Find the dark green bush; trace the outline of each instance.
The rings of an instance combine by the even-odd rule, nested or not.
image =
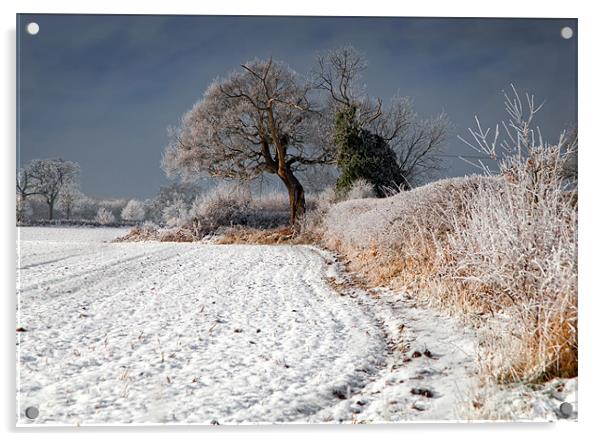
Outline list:
[[[384,138],[360,127],[356,119],[356,107],[347,107],[337,112],[335,120],[335,144],[337,148],[337,159],[340,175],[336,183],[336,192],[342,196],[346,195],[355,181],[359,179],[364,179],[372,184],[378,196],[384,196],[384,188],[400,186],[404,181],[402,172],[397,162],[396,155]]]

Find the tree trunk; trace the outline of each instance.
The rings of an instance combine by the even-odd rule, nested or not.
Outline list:
[[[289,169],[284,174],[279,176],[287,188],[289,196],[290,218],[290,225],[294,227],[296,223],[305,213],[305,202],[304,189],[299,181]]]
[[[24,215],[26,199],[26,196],[20,195],[22,196],[17,196],[17,211],[16,209],[17,221],[18,223],[23,222],[25,216]]]
[[[53,219],[53,215],[54,203],[52,202],[48,202],[49,212],[49,220],[51,220]]]

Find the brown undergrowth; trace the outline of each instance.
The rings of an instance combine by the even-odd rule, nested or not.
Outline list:
[[[477,327],[481,338],[480,364],[485,374],[502,382],[525,381],[536,382],[559,376],[570,377],[577,375],[577,326],[576,205],[562,192],[551,182],[538,189],[524,188],[502,177],[474,177],[444,180],[381,200],[349,201],[334,205],[324,220],[323,243],[347,260],[349,270],[359,273],[369,286],[384,286],[403,291]],[[540,192],[546,196],[533,198]]]
[[[138,227],[138,226],[131,229],[123,236],[117,238],[112,242],[143,242],[148,241],[171,242],[192,242],[196,240],[196,238],[191,229],[183,227],[178,227],[162,230],[155,228]]]
[[[238,226],[224,230],[215,243],[220,244],[247,244],[270,245],[286,244],[291,245],[314,244],[319,243],[321,236],[312,231],[306,230],[301,231],[290,227],[286,227],[271,229],[261,229]]]

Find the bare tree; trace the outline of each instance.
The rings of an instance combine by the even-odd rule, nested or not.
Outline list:
[[[197,178],[203,174],[232,179],[252,179],[263,173],[271,173],[277,175],[286,187],[289,195],[291,225],[295,223],[305,210],[304,188],[294,173],[305,166],[332,162],[334,158],[334,149],[320,143],[317,127],[320,119],[316,101],[312,99],[310,85],[300,80],[295,72],[284,64],[271,60],[265,61],[256,60],[242,65],[242,69],[212,83],[206,91],[203,97],[183,118],[180,126],[171,132],[171,141],[164,154],[163,165],[168,174],[176,174],[189,179]]]
[[[315,87],[328,92],[333,101],[340,105],[347,106],[357,105],[363,94],[358,83],[361,74],[367,67],[367,63],[365,57],[350,46],[346,46],[335,50],[328,51],[318,55],[317,60],[317,68],[314,72],[314,79]]]
[[[413,110],[411,101],[405,97],[394,97],[388,107],[382,110],[379,116],[366,125],[370,131],[384,138],[396,154],[398,163],[404,178],[403,188],[408,189],[430,177],[442,169],[441,154],[444,148],[448,130],[449,122],[445,114],[441,114],[431,119],[419,120],[417,115]]]
[[[16,189],[21,199],[25,200],[28,196],[36,194],[36,191],[30,178],[30,171],[26,168],[21,168],[18,172],[16,178]]]
[[[59,159],[36,159],[31,162],[27,168],[29,178],[36,193],[43,197],[48,206],[49,219],[53,220],[54,208],[55,204],[64,187],[71,184],[76,180],[79,173],[79,167],[76,163]]]
[[[359,82],[362,72],[368,67],[364,56],[352,47],[348,46],[321,54],[317,59],[317,67],[313,74],[314,84],[317,89],[326,91],[330,101],[329,105],[331,122],[329,126],[334,127],[334,114],[344,109],[352,109],[356,123],[359,127],[383,138],[395,152],[404,180],[401,186],[407,188],[441,168],[441,162],[438,155],[442,150],[447,133],[448,123],[446,116],[442,114],[432,119],[419,120],[412,107],[411,101],[405,97],[395,96],[385,108],[381,99],[369,97]],[[334,133],[332,128],[326,135],[332,139]]]
[[[36,195],[37,191],[34,187],[31,179],[30,178],[30,171],[26,168],[21,168],[17,173],[16,177],[17,207],[16,213],[17,215],[17,221],[19,222],[23,221],[25,215],[26,201],[29,196]]]
[[[313,73],[313,84],[315,88],[326,92],[329,100],[328,108],[331,115],[344,108],[353,108],[355,112],[355,117],[362,128],[382,116],[382,102],[380,98],[371,99],[367,94],[364,87],[359,82],[362,72],[367,69],[368,64],[363,54],[357,51],[351,46],[346,46],[341,48],[325,52],[317,56],[317,67]]]

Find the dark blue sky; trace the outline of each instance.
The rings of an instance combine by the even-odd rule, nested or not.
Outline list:
[[[60,157],[80,163],[83,192],[97,196],[150,197],[167,181],[159,165],[167,138],[166,127],[177,124],[182,113],[189,109],[215,77],[223,75],[249,59],[273,57],[285,61],[303,75],[311,70],[316,52],[350,44],[366,54],[370,64],[363,77],[369,93],[386,98],[397,93],[413,98],[416,109],[424,118],[445,111],[453,125],[448,141],[448,154],[470,153],[455,136],[472,126],[476,112],[484,125],[493,124],[504,116],[501,91],[513,83],[521,90],[528,90],[546,102],[538,120],[545,136],[551,139],[577,119],[577,35],[567,41],[560,36],[561,27],[570,26],[576,31],[576,19],[480,19],[168,16],[37,15],[28,14],[17,17],[18,51],[19,146],[18,159],[23,164],[34,158]],[[445,176],[460,175],[476,171],[458,159],[447,158]],[[25,25],[33,20],[41,26],[36,36],[26,34]]]

